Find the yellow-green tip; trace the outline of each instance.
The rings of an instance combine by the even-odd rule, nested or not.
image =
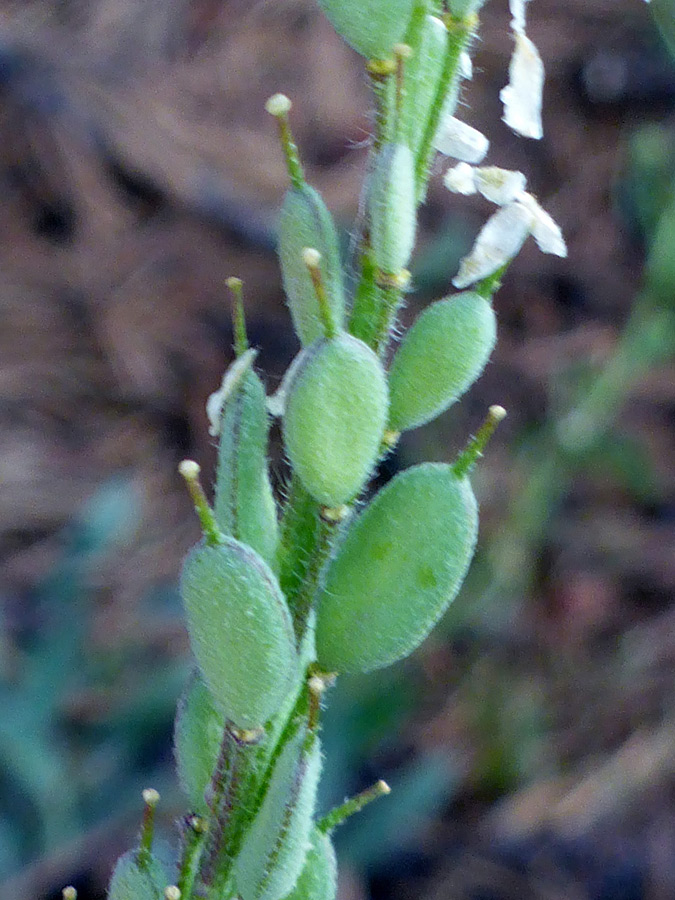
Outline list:
[[[180,889],[175,885],[170,885],[165,888],[164,894],[165,900],[181,900],[182,895]]]
[[[193,460],[186,459],[181,462],[178,467],[179,474],[187,481],[192,481],[198,478],[201,470],[201,468],[198,463]]]
[[[63,900],[77,900],[77,890],[72,886],[68,886],[62,889],[62,896]]]

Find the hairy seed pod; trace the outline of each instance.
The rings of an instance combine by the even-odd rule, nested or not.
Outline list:
[[[316,642],[319,665],[326,671],[363,672],[386,666],[409,655],[423,640],[459,590],[474,552],[478,523],[477,505],[468,477],[458,477],[450,465],[428,463],[409,469],[395,477],[374,499],[353,524],[327,569],[325,581],[317,602]]]
[[[224,534],[232,536],[253,548],[271,566],[277,553],[278,531],[276,506],[268,474],[267,453],[269,422],[263,385],[251,367],[255,351],[246,351],[226,372],[221,389],[209,399],[207,407],[211,421],[211,435],[219,435],[218,462],[214,509],[218,526]]]
[[[215,546],[200,544],[191,551],[184,564],[181,585],[192,649],[215,704],[222,714],[240,728],[249,729],[262,725],[277,711],[297,674],[298,663],[291,616],[274,574],[260,556],[249,547],[232,538],[225,538],[223,543]]]
[[[415,5],[415,0],[319,0],[319,4],[335,29],[351,46],[368,59],[378,59],[390,57],[394,46],[403,39]]]
[[[247,833],[235,864],[234,874],[239,893],[244,900],[283,900],[293,888],[303,868],[307,854],[321,766],[321,752],[318,738],[307,730],[304,722],[287,741],[278,758],[261,806]]]
[[[404,93],[401,111],[402,133],[407,135],[412,150],[416,154],[419,148],[440,81],[448,39],[448,31],[442,20],[435,16],[427,15],[422,26],[418,49],[407,63],[405,70]]]
[[[318,341],[302,353],[289,388],[283,422],[284,443],[292,464],[307,491],[320,503],[333,507],[352,499],[365,483],[377,459],[386,421],[388,404],[386,378],[379,360],[365,343],[343,332],[335,337]]]
[[[369,187],[369,204],[373,258],[378,268],[386,274],[395,275],[407,267],[414,247],[416,231],[416,206],[415,165],[413,153],[407,145],[398,142],[384,145],[377,157]]]
[[[207,812],[205,792],[210,783],[223,739],[225,723],[223,716],[216,710],[209,691],[198,671],[193,671],[178,705],[174,733],[174,745],[179,781],[191,804],[191,811],[202,815]]]
[[[315,289],[309,271],[303,259],[303,250],[308,247],[315,248],[320,254],[321,275],[335,323],[339,327],[343,325],[345,304],[343,279],[338,238],[332,217],[319,193],[309,185],[303,183],[288,190],[282,209],[279,230],[279,253],[283,283],[296,332],[303,346],[307,346],[324,335],[324,328]]]
[[[334,847],[331,838],[315,827],[312,832],[310,847],[303,869],[291,893],[287,896],[286,900],[335,900],[337,893],[337,864]]]
[[[393,360],[389,375],[390,400],[389,427],[396,431],[412,429],[430,421],[448,408],[477,380],[488,362],[496,342],[496,321],[493,308],[489,301],[475,293],[467,292],[432,304],[419,317],[406,334]]]
[[[119,858],[115,866],[108,891],[108,900],[163,900],[165,887],[170,883],[169,878],[162,865],[154,856],[150,855],[145,866],[140,866],[138,862],[138,850],[130,850]]]

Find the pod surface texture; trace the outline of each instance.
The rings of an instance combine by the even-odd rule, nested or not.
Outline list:
[[[118,859],[109,885],[108,896],[109,900],[163,900],[165,887],[169,884],[168,876],[162,865],[155,857],[151,856],[146,867],[142,868],[137,864],[137,850],[130,850]]]
[[[193,671],[182,696],[179,701],[174,730],[174,747],[179,780],[184,791],[190,801],[193,812],[203,814],[207,813],[207,804],[205,798],[205,791],[210,782],[218,757],[223,739],[225,723],[223,716],[216,710],[209,691],[198,671]]]
[[[344,289],[338,237],[332,217],[320,194],[307,183],[298,187],[294,186],[286,194],[280,217],[278,250],[280,259],[283,283],[295,329],[303,346],[308,346],[323,336],[324,330],[314,287],[303,257],[303,250],[308,247],[316,248],[321,254],[320,268],[330,307],[337,325],[342,326],[344,318]]]
[[[403,39],[414,7],[415,0],[319,0],[319,4],[335,29],[352,47],[367,58],[385,58],[390,56],[394,45]]]
[[[279,708],[297,672],[297,656],[291,617],[275,576],[265,562],[249,547],[232,538],[225,538],[224,543],[216,546],[199,545],[190,552],[184,564],[181,581],[181,590],[186,611],[191,644],[195,657],[216,705],[224,715],[241,728],[253,728],[264,724]]]
[[[424,310],[406,334],[392,362],[389,374],[390,402],[389,427],[398,431],[414,428],[430,421],[446,409],[474,383],[482,372],[493,350],[496,339],[496,320],[492,305],[485,299],[474,292],[466,292],[435,303]]]
[[[366,481],[377,459],[386,422],[388,407],[388,392],[385,374],[377,357],[367,345],[345,333],[317,342],[304,352],[289,388],[283,423],[284,444],[294,468],[307,491],[318,501],[328,506],[338,506],[355,496]]]
[[[317,624],[316,637],[318,662],[326,671],[363,672],[386,666],[408,655],[422,642],[459,590],[474,552],[478,526],[477,504],[468,478],[457,478],[450,465],[427,463],[407,470],[394,478],[374,499],[350,527],[326,571],[324,586],[317,599]]]
[[[285,900],[335,900],[337,893],[337,862],[335,852],[331,838],[314,827],[311,837],[310,848],[302,871],[294,888]]]

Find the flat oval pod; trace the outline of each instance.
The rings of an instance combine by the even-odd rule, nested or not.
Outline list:
[[[108,891],[108,900],[164,900],[164,890],[170,882],[167,874],[163,866],[154,856],[150,855],[146,865],[141,867],[137,861],[138,850],[130,850],[119,858],[114,869]]]
[[[181,586],[192,650],[216,706],[222,714],[240,728],[251,729],[264,724],[278,709],[297,674],[298,663],[291,617],[275,576],[264,560],[249,547],[228,536],[221,545],[200,544],[189,553],[183,566]]]
[[[458,478],[450,465],[429,463],[409,469],[398,475],[379,493],[354,522],[327,568],[324,584],[317,599],[316,639],[318,663],[325,671],[362,672],[386,666],[407,656],[422,642],[459,590],[474,552],[478,523],[477,503],[467,477]]]
[[[416,154],[419,148],[439,85],[448,41],[448,31],[442,20],[435,16],[427,15],[422,26],[418,48],[407,62],[405,69],[404,93],[401,111],[402,133],[407,135],[412,150]]]
[[[210,783],[223,740],[225,721],[223,716],[216,709],[209,691],[198,671],[193,671],[178,704],[174,733],[174,747],[178,774],[180,783],[191,804],[192,811],[204,815],[208,810],[205,798],[205,792]]]
[[[278,527],[276,506],[268,474],[267,454],[269,425],[265,391],[260,379],[250,367],[222,400],[218,425],[219,442],[214,511],[218,525],[223,533],[234,537],[253,548],[270,566],[274,563],[278,541]]]
[[[386,58],[391,56],[394,45],[404,38],[416,0],[319,0],[319,4],[335,29],[352,47],[367,58]]]
[[[287,896],[286,900],[335,900],[337,893],[337,861],[332,841],[330,837],[314,827],[311,836],[311,841],[305,864],[293,890]]]
[[[383,273],[395,276],[408,266],[414,248],[416,232],[416,191],[414,154],[407,145],[400,143],[389,143],[382,147],[376,160],[368,190],[371,228],[371,242],[374,261]]]
[[[292,890],[305,864],[316,801],[316,794],[321,766],[320,742],[303,724],[287,742],[279,755],[266,793],[259,810],[247,833],[235,864],[234,875],[239,893],[244,900],[281,900]]]
[[[307,491],[320,503],[333,507],[352,499],[364,485],[377,459],[386,421],[388,404],[386,378],[378,358],[368,346],[358,339],[343,333],[335,337],[319,341],[303,352],[289,388],[283,422],[284,444],[294,468]]]
[[[396,431],[411,429],[430,421],[449,407],[478,379],[490,357],[496,341],[496,320],[492,305],[477,293],[467,292],[432,304],[418,318],[406,334],[393,360],[389,375],[390,402],[389,427]]]
[[[280,217],[278,250],[280,259],[283,283],[295,329],[303,346],[308,346],[325,334],[315,290],[307,266],[303,260],[303,250],[308,247],[315,248],[321,255],[320,263],[322,279],[336,326],[342,328],[345,306],[343,278],[338,237],[332,217],[319,193],[307,183],[290,188],[286,195]]]

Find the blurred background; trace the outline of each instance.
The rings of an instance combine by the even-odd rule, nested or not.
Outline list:
[[[278,89],[294,98],[292,120],[311,182],[322,191],[348,242],[367,152],[369,99],[361,60],[340,42],[311,0],[1,0],[0,5],[0,656],[0,897],[7,900],[49,900],[74,883],[82,900],[102,900],[113,861],[135,839],[144,786],[162,792],[159,846],[170,857],[184,805],[174,778],[171,739],[174,708],[189,666],[176,581],[182,557],[199,532],[175,467],[187,455],[199,460],[209,481],[215,458],[203,407],[233,355],[225,277],[236,274],[245,280],[250,333],[271,393],[296,351],[275,261],[275,220],[286,184],[282,154],[263,102]],[[567,235],[569,260],[542,255],[530,244],[514,263],[496,300],[501,339],[490,367],[468,396],[436,423],[408,434],[377,480],[422,459],[450,460],[493,402],[510,412],[475,476],[483,513],[480,549],[468,583],[441,625],[411,660],[368,678],[345,679],[333,690],[326,716],[323,809],[384,776],[394,792],[338,832],[342,900],[672,900],[675,896],[675,456],[673,355],[675,302],[675,12],[671,0],[537,0],[529,10],[529,30],[547,65],[545,137],[540,143],[518,139],[501,123],[498,91],[505,84],[510,48],[507,0],[487,4],[463,115],[492,139],[488,163],[519,169]],[[489,212],[487,203],[448,195],[437,176],[424,211],[407,319],[447,292],[458,261]],[[284,478],[278,432],[273,433],[274,474]]]

